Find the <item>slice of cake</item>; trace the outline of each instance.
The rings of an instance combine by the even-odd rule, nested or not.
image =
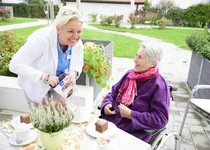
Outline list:
[[[99,119],[95,124],[96,128],[96,131],[100,132],[101,133],[102,133],[108,129],[108,121],[103,119]]]
[[[21,115],[20,118],[20,122],[23,123],[29,124],[31,121],[30,122],[30,118],[29,114],[23,114],[25,115]]]

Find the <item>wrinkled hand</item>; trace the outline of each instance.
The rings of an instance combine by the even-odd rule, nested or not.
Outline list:
[[[63,86],[62,90],[65,90],[68,86],[73,85],[76,83],[76,72],[74,71],[69,71],[65,79],[66,80],[67,80],[66,84]]]
[[[107,115],[112,115],[116,114],[116,113],[115,109],[113,112],[110,108],[112,108],[112,104],[107,104],[104,108],[104,113]]]
[[[48,79],[47,83],[53,87],[56,86],[59,82],[58,77],[50,75],[48,78]]]
[[[120,113],[121,117],[122,117],[126,118],[131,119],[131,109],[130,109],[126,106],[123,104],[122,104],[118,105],[118,106]]]

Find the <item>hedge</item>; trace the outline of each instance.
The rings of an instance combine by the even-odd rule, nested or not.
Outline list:
[[[208,30],[203,31],[205,32],[197,32],[192,34],[186,38],[186,42],[188,46],[189,47],[195,52],[199,55],[210,60],[210,32],[208,32]]]
[[[44,12],[44,5],[38,4],[28,4],[22,3],[18,4],[4,3],[0,3],[0,6],[12,6],[13,8],[14,17],[18,17],[31,18],[46,18],[46,14]],[[58,12],[59,8],[59,6],[58,5],[54,5],[54,16],[56,16]]]
[[[210,24],[210,4],[199,4],[192,6],[188,7],[186,11],[185,12],[185,18],[187,22],[188,26],[195,27],[203,27]]]

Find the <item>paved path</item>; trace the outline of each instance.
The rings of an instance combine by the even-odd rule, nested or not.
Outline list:
[[[170,85],[178,87],[178,91],[174,92],[175,101],[171,102],[170,117],[170,121],[168,125],[169,131],[174,131],[178,132],[179,130],[185,108],[188,96],[188,92],[185,85],[186,84],[190,62],[191,52],[180,48],[173,44],[164,42],[158,39],[136,34],[111,31],[108,31],[91,27],[84,23],[84,28],[85,28],[101,32],[109,33],[113,33],[127,36],[132,37],[138,39],[142,41],[158,41],[162,45],[163,51],[163,57],[162,61],[160,65],[160,71],[166,79]],[[182,141],[182,145],[181,150],[210,150],[210,126],[205,122],[200,120],[200,118],[195,115],[192,111],[190,111],[186,123],[185,127],[183,131]],[[113,57],[113,79],[114,77],[113,83],[119,80],[124,73],[129,69],[133,68],[133,60],[126,58],[121,58]],[[37,25],[46,24],[43,20],[35,23],[28,23],[15,25],[5,26],[0,26],[0,31],[11,29],[28,27]]]

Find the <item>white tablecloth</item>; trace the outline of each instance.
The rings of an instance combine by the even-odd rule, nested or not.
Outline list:
[[[147,143],[127,133],[122,130],[117,128],[117,130],[116,134],[112,137],[110,138],[112,139],[115,150],[151,150],[151,146]],[[84,137],[81,143],[80,150],[91,150],[94,146],[96,143],[96,138],[94,138],[90,136],[85,132],[84,133]],[[7,137],[0,131],[0,150],[18,150],[21,148],[19,147],[13,146],[9,144]],[[81,129],[85,131],[84,128],[85,126],[81,124],[72,124],[69,129],[70,131],[77,132],[81,132]],[[73,150],[72,148],[71,150]]]

